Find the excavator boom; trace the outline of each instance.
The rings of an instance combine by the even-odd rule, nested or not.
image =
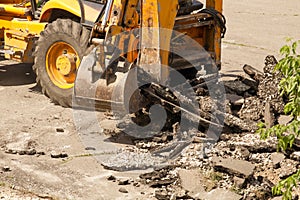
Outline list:
[[[106,4],[105,11],[94,27],[91,40],[96,45],[85,58],[84,56],[78,71],[75,86],[75,106],[80,106],[95,107],[100,110],[114,109],[128,110],[137,110],[145,105],[145,99],[137,91],[142,87],[141,83],[146,76],[141,76],[140,71],[145,74],[153,82],[160,84],[164,84],[170,77],[170,66],[176,70],[176,63],[182,69],[188,69],[193,68],[184,59],[172,54],[170,42],[183,36],[188,36],[198,44],[204,47],[217,66],[220,66],[220,51],[223,17],[221,13],[222,9],[222,0],[207,0],[205,9],[201,10],[203,4],[190,0],[119,0],[108,0]],[[172,63],[171,60],[181,59],[181,61]],[[136,108],[132,109],[132,103]],[[182,48],[190,48],[187,46]]]

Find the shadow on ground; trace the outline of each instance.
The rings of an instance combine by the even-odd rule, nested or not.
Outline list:
[[[36,78],[35,74],[32,69],[32,65],[30,64],[19,63],[9,64],[5,64],[0,63],[0,85],[3,86],[14,86],[25,85],[35,83],[35,78]],[[4,62],[8,62],[6,61],[1,61]]]

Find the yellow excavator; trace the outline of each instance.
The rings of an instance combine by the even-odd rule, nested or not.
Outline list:
[[[216,74],[221,64],[221,39],[224,35],[226,30],[224,17],[222,13],[222,0],[206,0],[206,8],[200,1],[182,0],[130,0],[126,1],[118,0],[106,1],[105,7],[94,26],[91,34],[90,43],[94,45],[89,48],[87,55],[83,58],[77,73],[75,84],[73,106],[95,108],[99,110],[112,110],[116,112],[125,111],[136,115],[147,113],[152,104],[159,104],[164,106],[173,118],[182,110],[197,119],[193,121],[205,120],[197,117],[197,106],[187,105],[192,108],[187,110],[182,107],[180,101],[185,99],[187,104],[193,101],[189,94],[178,94],[169,86],[176,87],[186,80],[198,80],[199,71],[204,69],[207,73]],[[179,72],[184,80],[179,81],[180,77],[173,74]],[[143,109],[148,110],[143,113]]]
[[[29,63],[34,63],[33,68],[37,75],[37,82],[42,88],[43,93],[52,99],[52,101],[63,106],[71,106],[72,92],[76,75],[76,71],[88,45],[91,30],[97,18],[105,3],[104,1],[54,0],[0,0],[0,54],[6,58],[20,62]]]
[[[41,85],[43,93],[50,97],[53,102],[68,107],[72,105],[73,90],[76,98],[76,104],[81,105],[84,99],[97,104],[100,109],[111,109],[112,105],[121,106],[130,100],[136,102],[134,98],[140,103],[142,98],[138,95],[131,97],[126,90],[127,86],[134,75],[130,75],[131,69],[140,69],[155,82],[166,81],[170,75],[170,68],[179,71],[185,76],[191,78],[195,77],[197,73],[192,65],[183,58],[172,53],[173,44],[188,36],[197,44],[203,47],[213,61],[213,66],[221,68],[221,39],[224,35],[226,30],[224,17],[222,13],[222,0],[207,0],[203,2],[192,0],[93,0],[86,1],[78,0],[67,0],[63,1],[55,0],[0,0],[0,38],[2,43],[0,53],[4,54],[6,58],[28,63],[34,63],[33,68],[37,75],[37,83]],[[188,52],[189,46],[174,46]],[[192,58],[196,63],[198,58]]]

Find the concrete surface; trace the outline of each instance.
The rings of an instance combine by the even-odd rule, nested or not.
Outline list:
[[[81,143],[74,126],[72,110],[53,105],[47,98],[34,88],[34,76],[30,66],[18,65],[10,61],[0,61],[0,147],[4,148],[7,144],[14,143],[20,138],[25,137],[36,143],[36,148],[46,152],[46,156],[35,157],[26,155],[22,156],[6,154],[1,149],[0,156],[0,167],[8,165],[13,171],[0,173],[0,195],[9,198],[10,194],[16,199],[24,199],[23,193],[9,192],[11,186],[20,190],[61,199],[130,199],[134,198],[139,199],[150,198],[153,194],[150,188],[144,187],[137,189],[130,186],[126,188],[130,193],[126,194],[118,192],[119,187],[116,183],[108,182],[105,178],[111,174],[122,178],[122,174],[104,170],[93,158],[83,156],[87,153]],[[300,39],[300,0],[266,0],[262,1],[256,0],[224,0],[224,13],[227,19],[227,33],[223,42],[223,73],[235,73],[241,72],[242,66],[247,63],[260,69],[264,66],[264,58],[270,54],[278,55],[280,47],[285,44],[285,37]],[[51,159],[49,154],[53,150],[65,150],[70,156],[66,161]],[[66,131],[62,134],[56,133],[55,127],[62,128]],[[145,191],[145,195],[140,194]]]
[[[248,64],[261,70],[264,65],[264,58],[268,55],[272,54],[279,58],[279,50],[285,43],[285,39],[288,37],[296,39],[300,39],[300,24],[298,23],[300,20],[300,1],[296,0],[288,0],[284,1],[278,0],[266,0],[262,1],[258,0],[224,0],[224,14],[227,20],[227,33],[223,41],[223,45],[222,60],[223,64],[222,68],[222,72],[228,72],[241,71],[243,65]]]

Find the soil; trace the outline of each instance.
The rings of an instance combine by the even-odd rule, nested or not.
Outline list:
[[[0,104],[1,108],[0,119],[0,199],[156,199],[158,195],[153,186],[139,182],[140,174],[146,172],[134,171],[129,173],[106,170],[94,157],[89,155],[92,147],[88,148],[82,142],[74,123],[73,109],[56,106],[45,96],[41,93],[35,82],[35,76],[30,65],[20,64],[0,58]],[[292,37],[298,39],[298,35],[300,16],[300,2],[296,0],[284,2],[277,0],[268,0],[264,1],[254,0],[250,2],[246,0],[233,0],[224,2],[224,14],[227,19],[227,34],[223,40],[222,55],[223,64],[221,73],[227,76],[242,73],[242,65],[249,64],[263,72],[264,58],[270,54],[278,55],[279,49],[285,42],[285,37]],[[183,165],[188,161],[192,163],[194,158],[190,161],[189,155],[177,162]],[[107,127],[114,126],[115,121],[113,119],[103,121]],[[99,119],[107,118],[104,113],[99,113]],[[125,178],[130,184],[120,184]],[[175,178],[171,173],[170,177]],[[264,158],[260,158],[259,163]],[[269,174],[274,173],[270,170]]]

